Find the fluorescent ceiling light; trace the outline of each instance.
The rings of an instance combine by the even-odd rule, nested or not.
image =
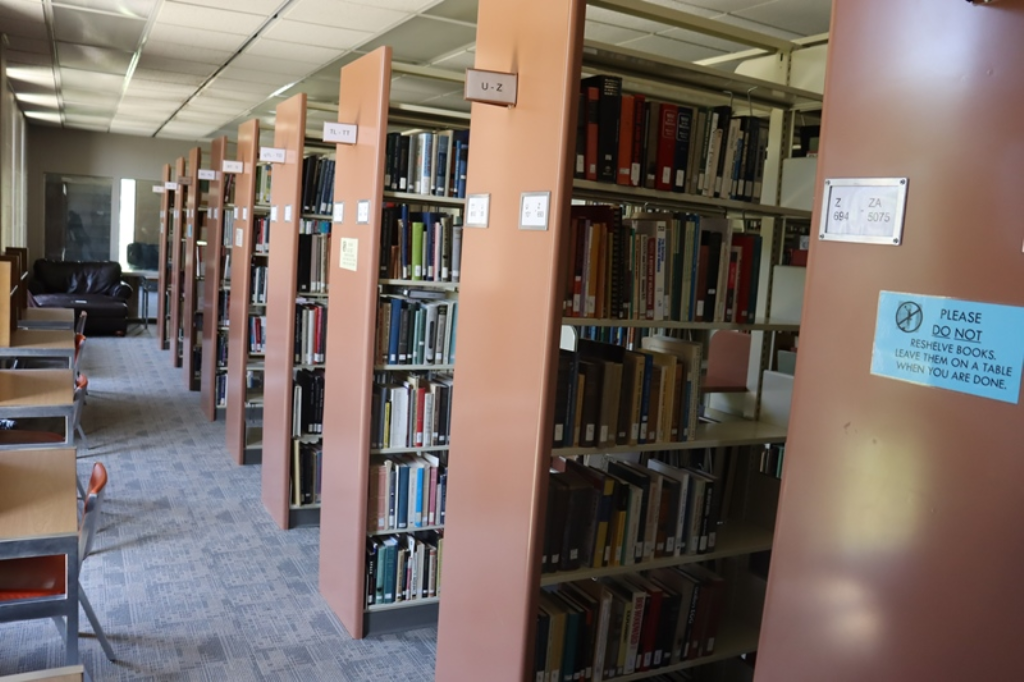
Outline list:
[[[28,118],[57,123],[62,122],[59,113],[39,111],[28,111],[23,114]]]
[[[297,84],[298,81],[296,81],[283,86],[269,95],[269,97],[275,97],[279,96],[290,88]]]

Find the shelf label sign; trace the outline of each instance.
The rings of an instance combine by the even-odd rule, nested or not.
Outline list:
[[[163,184],[166,190],[176,191],[178,188],[178,183],[172,181],[168,181]]]
[[[352,145],[356,144],[357,140],[358,126],[354,124],[350,124],[333,122],[324,122],[322,140],[325,142],[333,142],[341,144]]]
[[[354,272],[357,270],[358,248],[358,239],[354,238],[346,238],[342,237],[340,247],[340,268]]]
[[[824,240],[856,242],[880,245],[899,246],[902,242],[908,178],[868,178],[864,179],[825,179],[819,238]]]
[[[467,196],[467,204],[465,226],[468,227],[487,228],[489,219],[489,194],[473,194]]]
[[[333,206],[332,222],[337,223],[342,223],[344,218],[344,202],[336,202]]]
[[[548,227],[548,218],[550,198],[550,192],[523,192],[521,196],[519,229],[526,230],[546,231]]]
[[[359,200],[357,203],[357,224],[369,224],[370,218],[370,200]]]
[[[1024,361],[1024,307],[1018,307],[940,297],[882,291],[879,298],[871,370],[872,374],[902,381],[945,389],[1014,404],[1019,402]]]
[[[265,147],[261,147],[259,160],[262,162],[277,163],[286,163],[286,150],[282,148]]]
[[[277,222],[277,207],[276,205],[272,205],[270,209],[270,221],[273,222]]]
[[[239,174],[244,172],[244,165],[242,161],[238,161],[224,160],[222,167],[222,172],[229,174]]]
[[[191,239],[193,236],[193,225],[189,222],[186,227],[186,238]]]
[[[473,69],[467,69],[465,82],[464,97],[467,101],[512,107],[517,103],[518,75],[513,73],[506,73]]]
[[[291,222],[292,218],[293,211],[292,209],[292,205],[285,205],[284,210],[284,222]]]
[[[217,180],[217,174],[215,170],[211,169],[198,169],[198,178],[201,180]]]
[[[162,186],[158,185],[154,185],[152,188],[153,193],[163,194],[165,190],[166,189]]]
[[[235,238],[234,243],[236,247],[242,247],[244,242],[244,232],[242,228],[235,228]]]

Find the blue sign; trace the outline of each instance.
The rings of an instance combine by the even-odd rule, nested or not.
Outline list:
[[[1019,402],[1024,361],[1024,308],[938,297],[882,291],[879,300],[872,360],[871,373],[879,376],[966,393],[1014,404]]]

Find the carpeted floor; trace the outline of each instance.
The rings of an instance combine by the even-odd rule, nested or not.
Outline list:
[[[208,423],[200,412],[198,393],[187,392],[181,369],[172,369],[169,353],[159,351],[152,337],[138,335],[125,338],[90,338],[83,357],[91,394],[83,420],[90,443],[90,457],[79,460],[80,475],[85,479],[93,461],[103,461],[111,475],[93,555],[85,562],[82,582],[119,660],[110,664],[92,636],[81,637],[82,660],[96,681],[237,681],[259,680],[347,682],[378,680],[410,682],[433,679],[436,630],[428,629],[358,641],[348,637],[317,591],[319,529],[277,530],[260,502],[260,469],[231,463],[224,449],[223,423]],[[63,665],[63,646],[58,631],[50,620],[0,625],[0,675]],[[80,618],[83,635],[91,630],[83,611]]]

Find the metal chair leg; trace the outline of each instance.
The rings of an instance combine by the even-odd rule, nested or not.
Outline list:
[[[112,662],[116,660],[112,648],[107,640],[94,611],[80,583],[79,584],[79,597],[81,604],[94,631],[108,659]]]

